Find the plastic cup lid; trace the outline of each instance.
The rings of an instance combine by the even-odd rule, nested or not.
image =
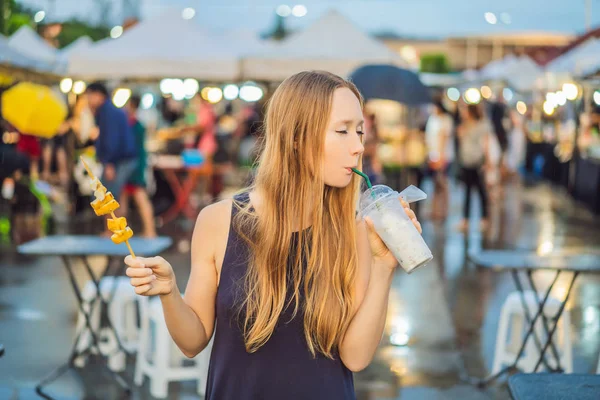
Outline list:
[[[376,185],[361,194],[359,202],[359,211],[361,216],[365,211],[373,206],[379,200],[392,196],[398,196],[403,198],[407,203],[411,203],[422,200],[427,199],[427,194],[412,184],[399,193],[387,186],[383,185]]]
[[[375,202],[389,196],[394,195],[400,195],[396,191],[387,186],[383,185],[376,185],[371,188],[367,190],[361,194],[359,202],[359,210],[363,211]]]
[[[413,185],[410,185],[401,192],[400,191],[400,196],[408,203],[412,203],[418,201],[427,199],[427,194],[417,187]]]

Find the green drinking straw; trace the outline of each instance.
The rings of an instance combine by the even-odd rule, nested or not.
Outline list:
[[[372,189],[372,185],[370,180],[368,176],[361,171],[360,171],[355,168],[351,168],[352,171],[365,179],[367,185],[369,189]],[[371,192],[371,197],[374,199],[376,199],[375,193],[372,191]],[[376,202],[376,206],[380,211],[380,207],[379,203]]]
[[[354,173],[359,175],[364,178],[369,189],[373,188],[372,187],[372,185],[368,176],[361,171],[360,171],[355,168],[351,168],[351,169]]]

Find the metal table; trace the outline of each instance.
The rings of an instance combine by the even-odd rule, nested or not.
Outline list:
[[[508,381],[510,393],[513,400],[562,400],[566,399],[589,400],[597,400],[600,396],[600,375],[566,374],[559,374],[540,373],[536,374],[518,374],[510,377]]]
[[[600,253],[590,253],[578,254],[574,251],[544,255],[539,255],[534,252],[510,250],[485,250],[480,252],[468,254],[467,261],[472,263],[478,267],[502,271],[510,271],[516,287],[520,295],[526,321],[529,326],[513,364],[505,368],[498,373],[476,383],[482,387],[495,380],[506,373],[517,370],[516,366],[524,351],[528,339],[533,335],[533,339],[540,352],[540,356],[533,371],[527,372],[536,372],[543,363],[550,372],[564,372],[561,368],[557,350],[553,342],[553,337],[577,277],[581,273],[600,273]],[[549,318],[544,315],[543,311],[552,289],[562,272],[572,272],[573,276],[569,283],[566,295],[555,315]],[[557,272],[551,283],[541,297],[532,277],[532,273],[538,270],[549,270]],[[524,285],[518,272],[524,273],[538,303],[538,308],[534,315],[530,315],[524,296]],[[544,330],[547,337],[546,341],[542,344],[534,331],[535,324],[538,318],[542,319]],[[545,354],[550,348],[557,363],[557,368],[552,368],[548,365]]]
[[[105,309],[110,301],[102,296],[100,289],[100,279],[109,274],[111,264],[118,264],[118,269],[112,273],[122,274],[124,267],[124,262],[111,263],[112,259],[123,258],[129,254],[126,245],[115,245],[110,239],[97,236],[56,235],[37,239],[19,246],[17,251],[21,254],[45,256],[58,256],[62,259],[78,303],[79,311],[85,316],[85,327],[75,339],[68,361],[56,369],[36,386],[36,392],[43,397],[51,398],[42,392],[42,388],[55,380],[70,369],[75,368],[75,359],[80,356],[95,352],[102,355],[99,345],[98,333],[92,329],[90,315],[97,302]],[[173,243],[170,237],[161,237],[150,239],[134,237],[129,241],[136,255],[145,256],[154,256],[167,249]],[[82,296],[82,289],[76,282],[72,259],[81,259],[96,288],[96,295],[87,311]],[[97,255],[108,256],[108,261],[102,273],[97,276],[93,272],[88,257]],[[130,393],[130,387],[120,375],[110,370],[106,364],[106,359],[102,357],[104,361],[101,365],[126,392]],[[90,332],[92,340],[88,348],[81,351],[77,350],[79,339],[86,330]],[[106,323],[116,339],[120,350],[124,350],[108,317]]]

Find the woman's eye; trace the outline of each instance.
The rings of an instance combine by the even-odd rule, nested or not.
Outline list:
[[[340,130],[338,131],[336,130],[337,133],[343,134],[347,134],[349,132],[346,130]],[[364,135],[364,132],[362,131],[357,131],[355,132],[359,135]]]

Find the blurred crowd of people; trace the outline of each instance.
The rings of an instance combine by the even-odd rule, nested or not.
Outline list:
[[[518,113],[516,109],[507,106],[501,91],[491,101],[475,104],[468,104],[463,101],[455,102],[447,102],[441,97],[436,99],[427,108],[421,130],[425,134],[419,139],[410,139],[422,142],[424,150],[423,164],[404,169],[416,176],[413,182],[420,185],[426,176],[433,180],[435,192],[431,218],[435,220],[444,220],[448,214],[449,194],[449,180],[453,179],[462,183],[465,193],[462,219],[459,228],[463,230],[468,228],[472,216],[471,205],[471,192],[477,193],[481,206],[481,228],[486,229],[489,200],[499,196],[504,182],[518,178],[524,164],[526,148],[525,116]],[[363,167],[375,183],[386,179],[386,168],[378,158],[377,148],[381,141],[378,136],[377,122],[373,113],[366,116],[368,136],[366,140]]]
[[[488,222],[488,206],[490,197],[495,198],[501,193],[503,183],[518,176],[525,160],[526,138],[523,121],[524,117],[513,108],[508,107],[500,90],[492,101],[475,104],[467,104],[463,101],[457,102],[454,110],[449,111],[439,99],[434,104],[426,125],[426,141],[428,149],[428,166],[435,183],[435,190],[440,192],[442,198],[448,197],[448,177],[453,175],[463,184],[465,191],[462,221],[459,228],[467,229],[472,216],[471,205],[471,191],[476,190],[481,206],[481,228],[486,229]],[[432,218],[441,219],[446,218],[447,210],[442,206]]]
[[[165,97],[151,110],[140,108],[141,97],[133,93],[123,108],[115,107],[109,89],[102,83],[91,83],[83,94],[74,98],[67,117],[53,137],[46,139],[20,133],[16,143],[0,143],[3,167],[0,173],[0,182],[3,186],[0,214],[15,219],[22,214],[33,215],[32,230],[39,230],[42,224],[38,217],[41,213],[40,196],[55,206],[62,206],[67,216],[86,210],[90,194],[88,180],[79,158],[84,155],[95,171],[101,175],[101,180],[121,204],[117,214],[127,216],[132,201],[139,214],[142,228],[140,236],[156,237],[156,211],[153,206],[154,189],[151,184],[157,178],[151,162],[153,153],[165,153],[179,155],[186,149],[195,149],[201,154],[209,174],[204,177],[202,201],[209,203],[219,198],[224,186],[224,176],[236,166],[248,167],[253,164],[256,154],[256,145],[262,120],[260,104],[255,103],[236,104],[235,111],[232,103],[220,104],[220,110],[198,95],[188,101],[185,107]],[[8,122],[0,118],[3,132],[16,132]],[[148,152],[148,140],[161,142],[159,149]],[[38,235],[30,232],[22,237],[13,238],[20,242]],[[168,136],[161,135],[161,131],[169,131]],[[18,221],[13,226],[22,225]]]
[[[162,211],[156,209],[156,180],[161,175],[153,168],[152,157],[157,154],[181,155],[185,150],[194,149],[200,153],[208,172],[201,177],[199,206],[209,204],[219,199],[229,175],[241,169],[249,170],[256,159],[262,119],[262,103],[228,102],[210,103],[199,94],[187,101],[176,101],[169,97],[161,97],[154,107],[140,107],[142,99],[134,93],[123,108],[115,107],[109,89],[101,83],[91,83],[83,94],[73,99],[68,116],[54,137],[47,139],[21,134],[16,144],[0,146],[4,162],[0,177],[4,184],[4,199],[12,198],[12,213],[39,211],[39,198],[45,194],[55,202],[64,204],[67,214],[73,215],[87,207],[88,198],[91,194],[86,187],[86,176],[79,160],[80,155],[88,156],[91,163],[97,165],[102,181],[121,203],[121,215],[127,215],[132,201],[139,214],[142,227],[141,236],[156,237],[155,217]],[[423,152],[422,160],[406,169],[417,176],[414,184],[421,185],[425,176],[433,180],[435,193],[432,220],[443,220],[447,217],[450,192],[449,180],[461,181],[465,191],[461,229],[467,229],[472,216],[470,194],[475,193],[481,205],[481,228],[486,229],[488,204],[501,194],[504,182],[518,178],[523,169],[529,132],[532,128],[531,111],[523,115],[507,104],[500,89],[491,100],[468,105],[464,101],[452,102],[441,96],[428,106],[419,128],[407,130],[407,140],[400,145],[407,158],[419,160]],[[376,114],[366,110],[365,115],[365,149],[363,157],[363,169],[373,183],[383,182],[394,185],[388,166],[382,156],[382,138]],[[47,182],[51,186],[26,185],[9,196],[10,186],[18,187],[23,177],[30,178],[24,182]],[[5,131],[12,131],[6,121],[0,120]],[[599,124],[593,117],[588,125],[594,127]],[[148,151],[148,142],[159,142],[160,146],[152,145]]]

